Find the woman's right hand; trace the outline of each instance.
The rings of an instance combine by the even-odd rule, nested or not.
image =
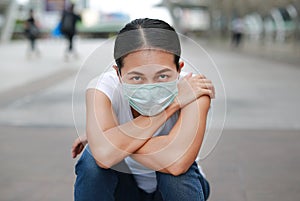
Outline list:
[[[192,102],[197,99],[201,96],[206,95],[213,99],[214,97],[215,99],[215,89],[210,79],[209,81],[205,76],[200,74],[192,76],[192,73],[190,73],[178,82],[178,94],[176,100],[179,104],[181,108]]]
[[[87,137],[84,133],[84,135],[77,137],[73,143],[71,153],[72,151],[72,158],[76,158],[76,156],[80,154],[84,148],[87,143],[88,143]]]

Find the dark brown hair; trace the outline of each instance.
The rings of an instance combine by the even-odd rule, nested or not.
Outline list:
[[[174,62],[178,71],[179,67],[179,61],[181,53],[181,47],[180,43],[179,38],[174,28],[167,23],[158,19],[154,19],[144,18],[142,19],[136,19],[125,25],[125,27],[120,30],[116,38],[114,48],[114,58],[119,70],[123,67],[123,60],[128,54],[141,49],[157,49],[168,52],[174,54]]]

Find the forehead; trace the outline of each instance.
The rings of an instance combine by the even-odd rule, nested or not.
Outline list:
[[[127,71],[133,70],[135,68],[142,66],[154,64],[157,65],[166,66],[175,70],[176,70],[176,66],[174,62],[174,55],[170,53],[158,50],[148,49],[146,50],[140,50],[129,54],[124,58],[123,62],[123,66],[122,70]]]

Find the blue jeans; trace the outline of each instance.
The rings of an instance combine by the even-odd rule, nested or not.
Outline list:
[[[111,169],[103,169],[97,165],[88,147],[88,145],[75,167],[76,179],[74,187],[74,197],[75,201],[178,201],[204,201],[208,198],[210,191],[208,182],[200,173],[195,161],[186,173],[178,176],[156,172],[158,185],[157,190],[153,193],[147,193],[141,189],[139,189],[132,174],[128,174]],[[117,165],[124,166],[128,168],[124,161]]]

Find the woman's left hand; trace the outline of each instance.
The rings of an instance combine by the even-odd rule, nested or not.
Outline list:
[[[193,76],[192,73],[190,73],[187,75],[182,79],[178,82],[178,94],[176,99],[174,100],[179,103],[181,108],[194,101],[200,97],[204,95],[208,95],[211,99],[215,98],[215,90],[214,85],[213,85],[211,80],[208,80],[205,76],[200,74],[196,75]]]
[[[73,143],[72,148],[72,158],[76,158],[76,156],[80,154],[84,148],[87,143],[88,143],[87,138],[87,137],[84,133],[84,135],[77,137]]]

